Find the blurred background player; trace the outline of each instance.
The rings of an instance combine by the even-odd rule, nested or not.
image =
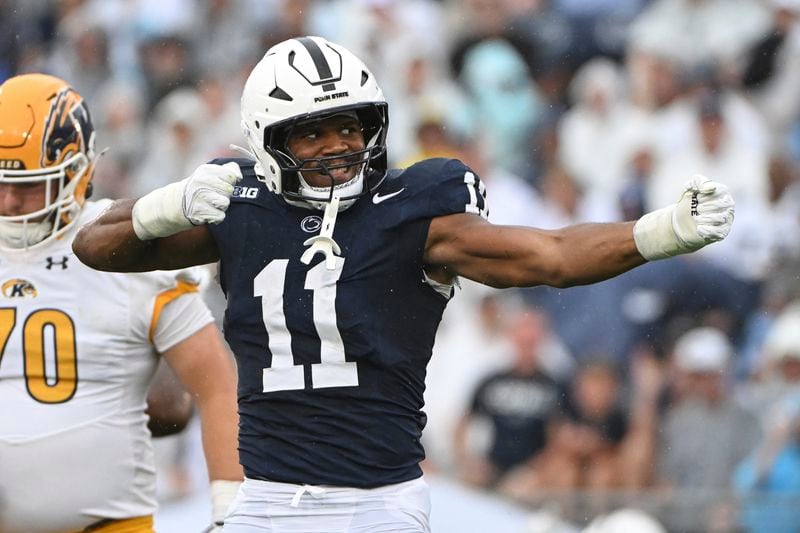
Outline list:
[[[88,202],[96,158],[95,133],[86,103],[76,91],[61,79],[37,73],[10,78],[0,88],[0,279],[3,304],[0,308],[0,400],[4,414],[0,432],[0,492],[3,496],[0,528],[4,533],[90,531],[152,533],[155,508],[155,470],[144,396],[162,355],[199,407],[215,516],[223,512],[242,475],[236,452],[235,376],[233,363],[189,274],[154,273],[122,275],[97,272],[87,268],[72,254],[71,245],[76,229],[108,207],[109,201]],[[185,398],[173,421],[185,423]],[[154,395],[153,409],[164,414]]]

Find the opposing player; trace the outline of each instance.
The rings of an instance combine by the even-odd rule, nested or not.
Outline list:
[[[107,207],[111,201],[87,202],[95,163],[94,131],[86,103],[67,83],[54,77],[32,74],[11,78],[0,86],[0,367],[0,500],[0,532],[152,532],[156,506],[154,464],[144,400],[161,354],[196,401],[202,421],[204,445],[217,516],[223,514],[242,476],[236,451],[235,370],[192,279],[168,273],[118,274],[93,271],[75,258],[70,247],[77,228]]]
[[[386,170],[387,103],[371,72],[348,50],[315,36],[287,40],[270,49],[245,82],[241,112],[252,158],[202,164],[191,176],[134,200],[118,201],[97,220],[82,229],[73,246],[78,258],[97,269],[123,271],[175,268],[221,260],[221,282],[228,298],[224,329],[239,366],[240,456],[247,476],[224,524],[227,533],[278,531],[429,531],[429,497],[419,464],[424,454],[419,438],[426,421],[422,408],[426,368],[439,322],[458,275],[497,287],[549,284],[564,287],[607,279],[651,260],[689,252],[726,236],[733,218],[733,201],[723,185],[699,177],[691,180],[678,203],[629,223],[575,226],[556,231],[491,225],[486,219],[485,189],[477,175],[458,160],[429,159],[404,170]]]

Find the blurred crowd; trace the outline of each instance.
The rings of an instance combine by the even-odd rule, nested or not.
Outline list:
[[[88,100],[104,154],[97,168],[95,195],[110,197],[135,196],[187,175],[198,165],[215,157],[236,155],[230,144],[242,145],[238,101],[244,79],[269,46],[293,35],[317,34],[348,47],[371,67],[390,103],[389,159],[397,168],[427,157],[458,157],[485,179],[492,222],[550,228],[581,222],[631,220],[674,201],[691,174],[702,173],[729,186],[736,200],[736,221],[728,239],[692,255],[653,263],[601,284],[564,290],[544,288],[500,292],[464,281],[446,313],[430,367],[427,397],[427,469],[538,508],[544,507],[577,525],[618,506],[638,506],[673,531],[800,531],[800,51],[800,0],[0,0],[0,79],[37,70],[65,78]]]

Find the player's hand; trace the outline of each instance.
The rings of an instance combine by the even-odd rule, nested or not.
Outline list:
[[[201,224],[215,224],[224,220],[226,211],[230,203],[230,197],[233,193],[235,183],[242,179],[241,170],[235,162],[229,162],[224,165],[206,164],[199,166],[188,178],[155,190],[142,197],[134,204],[132,218],[134,230],[139,239],[146,240],[172,235]]]
[[[734,201],[728,190],[727,186],[713,181],[703,175],[695,175],[685,186],[682,196],[672,214],[672,221],[673,229],[678,239],[682,241],[686,249],[692,251],[700,248],[710,243],[724,239],[729,233],[734,217]]]
[[[184,216],[194,225],[220,223],[225,217],[225,213],[230,203],[230,198],[234,190],[234,184],[243,178],[238,164],[230,162],[223,165],[205,164],[198,167],[190,177],[185,180],[182,207]]]
[[[203,531],[203,533],[219,533],[223,531],[225,517],[231,504],[238,493],[241,482],[237,481],[221,480],[212,480],[210,486],[212,524]]]
[[[728,235],[734,219],[735,203],[726,186],[701,175],[695,175],[686,185],[678,203],[645,215],[634,225],[634,238],[639,252],[648,260],[660,259],[697,250],[708,244],[724,239]]]

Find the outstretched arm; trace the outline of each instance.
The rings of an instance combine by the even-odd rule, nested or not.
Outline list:
[[[234,184],[242,178],[240,167],[235,163],[231,162],[224,165],[207,164],[199,166],[189,178],[157,189],[137,200],[121,200],[116,202],[97,219],[81,228],[73,243],[73,251],[82,262],[98,270],[125,272],[157,270],[170,270],[214,262],[218,259],[218,250],[207,225],[221,222],[229,205]]]
[[[725,186],[697,175],[686,186],[678,203],[645,215],[635,223],[583,224],[552,231],[529,228],[492,225],[475,214],[459,214],[436,218],[431,222],[424,258],[436,276],[451,278],[458,275],[498,288],[532,286],[542,284],[564,287],[593,283],[619,275],[647,261],[692,252],[708,244],[723,239],[728,233],[734,217],[734,203]]]
[[[434,219],[430,226],[426,259],[430,264],[442,266],[451,276],[459,275],[487,285],[499,288],[533,286],[542,284],[563,287],[593,283],[615,276],[646,262],[637,249],[633,239],[633,222],[609,224],[583,224],[552,231],[521,227],[492,225],[479,216],[471,214],[457,214]]]

